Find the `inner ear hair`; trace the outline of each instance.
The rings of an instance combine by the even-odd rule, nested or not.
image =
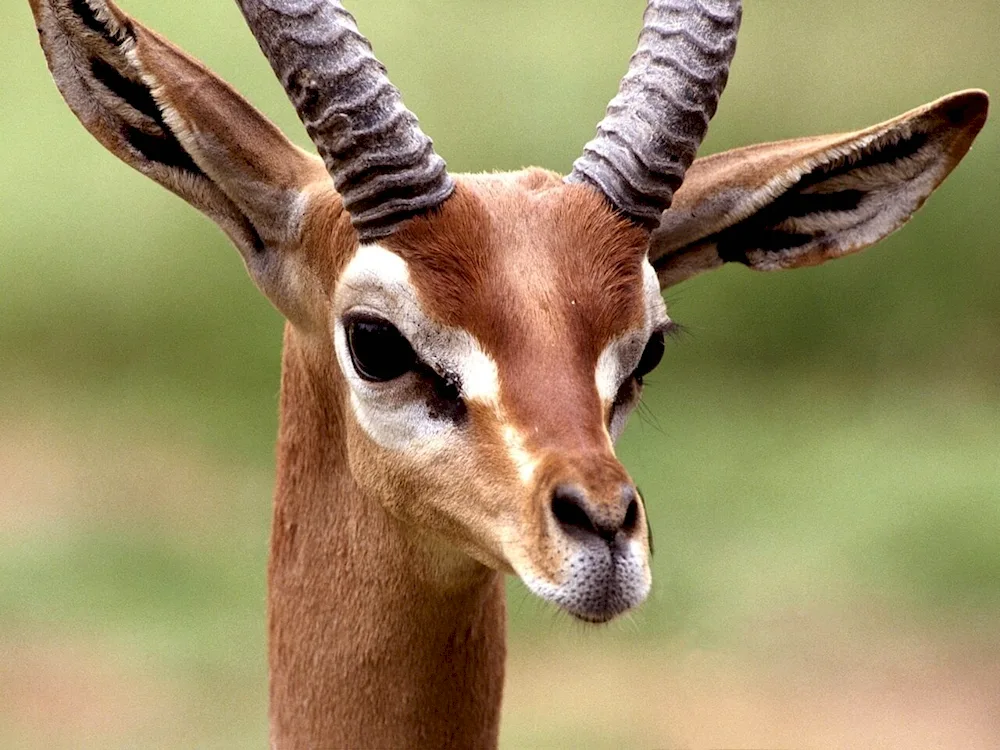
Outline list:
[[[746,219],[706,239],[715,245],[722,262],[736,262],[763,270],[770,262],[780,267],[790,267],[786,253],[813,243],[820,243],[830,232],[851,230],[872,219],[884,208],[882,193],[919,178],[935,162],[937,153],[930,134],[925,132],[890,131],[885,137],[855,149],[825,153],[820,161],[771,202]]]
[[[305,237],[310,230],[335,238],[342,253],[357,241],[349,222],[338,221],[343,207],[322,161],[291,143],[279,129],[208,68],[118,9],[110,0],[30,0],[50,70],[63,97],[86,128],[116,156],[184,199],[216,222],[238,248],[256,285],[288,319],[302,328],[326,324],[320,309],[325,294],[316,276],[307,269],[309,250]]]
[[[67,104],[93,136],[123,161],[178,195],[215,220],[245,255],[260,252],[264,246],[258,231],[238,207],[204,171],[168,124],[165,103],[158,99],[136,54],[140,33],[149,33],[111,3],[103,0],[30,0],[41,42],[54,79]]]
[[[776,270],[817,264],[867,248],[905,223],[964,156],[986,119],[989,98],[981,91],[966,91],[949,96],[887,122],[856,133],[800,139],[748,147],[697,160],[651,239],[650,259],[664,288],[727,262],[736,262],[757,270]]]

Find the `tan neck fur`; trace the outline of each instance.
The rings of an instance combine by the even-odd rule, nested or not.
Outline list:
[[[268,598],[271,742],[275,748],[391,747],[496,747],[505,655],[505,603],[502,575],[465,559],[458,563],[429,540],[418,538],[384,510],[379,500],[360,495],[347,467],[346,389],[327,344],[305,344],[290,325],[286,330],[283,364],[277,482],[270,553]]]

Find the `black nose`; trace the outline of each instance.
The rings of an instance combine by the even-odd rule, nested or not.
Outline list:
[[[551,505],[553,516],[568,535],[585,540],[596,536],[611,544],[621,534],[627,537],[632,535],[636,528],[639,514],[638,494],[632,485],[623,483],[615,497],[605,501],[595,501],[579,486],[572,484],[559,484],[553,490]]]

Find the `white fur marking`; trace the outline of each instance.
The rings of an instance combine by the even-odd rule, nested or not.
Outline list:
[[[577,548],[565,558],[562,567],[562,580],[557,583],[544,579],[532,570],[526,569],[520,556],[512,559],[515,570],[528,589],[541,598],[586,619],[597,617],[606,620],[609,614],[615,615],[639,605],[647,597],[651,587],[651,574],[645,549],[641,542],[633,540],[628,545],[624,554],[616,557],[613,566],[603,549],[600,553],[586,547]],[[613,613],[600,608],[595,610],[594,602],[606,599],[610,594]]]
[[[351,361],[342,319],[347,310],[364,311],[384,318],[396,326],[407,339],[420,359],[440,374],[456,376],[461,383],[461,396],[468,401],[480,401],[499,408],[499,378],[496,364],[467,330],[440,325],[431,320],[422,310],[405,261],[398,255],[376,244],[360,246],[341,278],[336,292],[332,325],[338,360],[351,388],[351,403],[360,424],[377,443],[393,450],[410,450],[420,444],[435,449],[443,447],[459,428],[451,421],[430,416],[426,402],[426,390],[411,373],[386,383],[373,383],[358,377]]]
[[[646,306],[643,326],[623,334],[610,342],[599,355],[595,376],[598,393],[605,406],[609,406],[615,398],[622,384],[636,367],[653,329],[669,321],[662,297],[657,276],[647,257],[643,264],[643,286]],[[613,415],[610,432],[612,441],[619,437],[624,428],[628,413],[627,409],[620,409]]]
[[[506,424],[503,429],[503,436],[510,456],[517,470],[522,483],[526,485],[530,484],[539,461],[532,456],[525,446],[523,436],[513,425]]]

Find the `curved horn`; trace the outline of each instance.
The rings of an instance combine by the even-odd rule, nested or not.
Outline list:
[[[651,230],[658,226],[662,212],[668,208],[703,139],[727,80],[741,18],[740,0],[648,0],[639,41],[628,70],[597,129],[597,136],[588,143],[565,181],[588,183],[600,190],[615,207],[633,221]]]
[[[437,207],[450,196],[455,186],[446,172],[445,161],[434,152],[431,141],[420,129],[416,117],[404,107],[398,90],[389,82],[384,66],[374,57],[369,41],[359,33],[355,21],[338,0],[237,0],[246,21],[281,82],[324,161],[362,242],[389,235],[406,219]]]

